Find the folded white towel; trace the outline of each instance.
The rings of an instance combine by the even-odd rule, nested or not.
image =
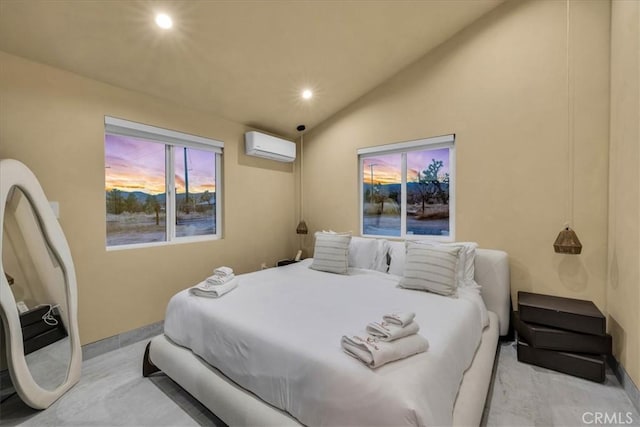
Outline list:
[[[408,357],[428,350],[429,345],[427,340],[419,334],[413,334],[409,336],[401,338],[391,342],[382,341],[364,333],[353,335],[343,336],[341,340],[341,346],[346,353],[364,363],[371,368],[376,368],[390,362]]]
[[[411,322],[412,322],[416,314],[412,312],[406,313],[395,313],[385,314],[382,319],[386,322],[400,325],[404,327]]]
[[[189,289],[189,292],[194,295],[199,296],[215,298],[222,296],[237,287],[239,279],[238,278],[234,278],[227,283],[220,285],[212,285],[204,281]]]
[[[391,341],[410,335],[417,333],[419,330],[419,325],[415,322],[410,322],[404,327],[398,324],[390,323],[384,321],[382,322],[372,322],[367,325],[366,332],[371,335],[378,338],[383,341]]]
[[[214,275],[207,278],[206,281],[208,284],[215,285],[222,285],[234,279],[236,275],[232,274],[227,276]]]
[[[226,266],[222,266],[217,268],[213,270],[214,275],[221,276],[228,276],[233,274],[234,273],[232,268]]]

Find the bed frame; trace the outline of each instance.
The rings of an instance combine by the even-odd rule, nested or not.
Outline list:
[[[268,404],[252,393],[234,383],[223,374],[186,348],[175,344],[163,334],[152,339],[147,345],[143,359],[143,376],[147,377],[155,372],[162,371],[198,400],[227,424],[235,426],[300,426],[300,422],[287,413]],[[489,312],[490,324],[483,332],[482,339],[471,365],[465,373],[455,402],[453,414],[453,426],[476,426],[480,424],[487,394],[490,385],[499,336],[508,334],[510,314],[510,279],[507,253],[500,251],[478,248],[475,260],[475,279],[482,287],[482,295]]]

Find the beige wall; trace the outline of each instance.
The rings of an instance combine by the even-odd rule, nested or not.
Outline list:
[[[568,152],[566,22],[565,3],[554,1],[523,1],[503,5],[309,134],[305,155],[305,199],[308,223],[312,229],[359,230],[357,148],[451,133],[456,133],[457,181],[456,240],[474,240],[483,247],[503,249],[510,255],[514,301],[518,289],[592,300],[604,311],[607,243],[607,174],[609,102],[609,3],[600,1],[571,2],[572,107],[574,112],[575,180],[574,226],[584,246],[582,256],[555,254],[551,245],[568,217]]]
[[[292,165],[247,157],[243,150],[243,126],[214,116],[133,92],[117,88],[0,52],[0,158],[15,158],[30,167],[38,177],[49,199],[60,202],[60,221],[70,245],[78,278],[80,335],[84,344],[161,320],[170,296],[207,276],[215,265],[229,265],[241,273],[258,269],[263,261],[273,265],[277,259],[291,256],[297,244],[295,237],[294,175]],[[104,115],[113,116],[225,141],[224,171],[223,240],[107,252],[105,247],[104,154]]]
[[[610,4],[604,1],[571,2],[571,52],[575,147],[575,212],[573,224],[584,246],[580,257],[555,254],[551,245],[568,217],[568,137],[566,26],[565,2],[536,0],[506,3],[311,132],[305,140],[305,212],[310,229],[359,230],[357,148],[452,133],[456,133],[457,179],[456,240],[476,240],[482,247],[502,249],[509,253],[514,301],[518,289],[592,300],[604,311],[606,292],[608,141],[609,102]]]
[[[626,1],[615,0],[612,4],[611,98],[609,233],[609,270],[607,292],[608,325],[614,338],[614,353],[638,387],[640,384],[640,178],[640,3],[634,0]]]

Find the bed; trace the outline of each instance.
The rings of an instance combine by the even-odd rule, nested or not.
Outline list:
[[[229,425],[476,425],[480,423],[491,376],[499,335],[507,334],[509,317],[509,275],[507,255],[500,251],[477,249],[475,259],[475,280],[482,288],[476,299],[463,291],[456,299],[396,287],[399,276],[362,269],[350,269],[346,276],[310,270],[311,260],[240,276],[240,287],[218,299],[194,297],[185,290],[173,297],[168,306],[164,334],[151,340],[146,349],[143,364],[144,377],[161,370]],[[345,354],[340,348],[340,337],[378,318],[382,313],[395,310],[414,311],[423,336],[429,341],[429,351],[372,370]]]

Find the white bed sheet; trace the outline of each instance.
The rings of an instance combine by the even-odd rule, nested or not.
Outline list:
[[[185,290],[174,296],[169,303],[165,320],[165,334],[175,343],[189,348],[236,383],[272,405],[286,411],[306,425],[451,425],[455,399],[464,372],[470,365],[481,338],[483,305],[480,299],[462,296],[457,299],[396,287],[399,277],[368,270],[350,269],[348,276],[309,270],[310,259],[299,263],[240,276],[239,288],[218,299],[193,296]],[[413,311],[421,328],[419,333],[428,339],[430,346],[427,352],[372,370],[342,351],[339,340],[343,334],[362,330],[368,322],[380,319],[382,315],[392,311]]]

